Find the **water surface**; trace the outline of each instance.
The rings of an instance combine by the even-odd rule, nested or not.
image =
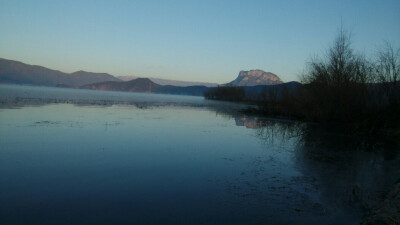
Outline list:
[[[303,132],[304,124],[247,116],[237,113],[239,109],[247,106],[205,100],[199,97],[125,93],[52,88],[0,85],[0,224],[357,224],[361,221],[365,207],[386,191],[400,176],[400,158],[397,152],[390,150],[372,151],[352,150],[331,140],[327,145],[310,143]]]

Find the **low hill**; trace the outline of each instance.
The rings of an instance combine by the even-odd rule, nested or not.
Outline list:
[[[183,81],[177,80],[163,79],[159,78],[149,77],[150,80],[157,84],[162,85],[168,85],[184,87],[193,86],[198,86],[215,87],[219,85],[217,83],[199,82]],[[116,78],[118,78],[124,81],[128,81],[139,78],[140,77],[134,76],[119,76]]]
[[[248,86],[240,87],[245,90],[247,99],[256,100],[262,100],[259,98],[264,98],[266,94],[267,95],[274,95],[279,99],[284,91],[291,92],[293,92],[300,88],[303,85],[300,83],[295,81],[291,81],[291,82],[282,83],[273,85],[266,85]]]
[[[147,78],[138,78],[133,80],[124,82],[122,81],[116,82],[112,81],[90,84],[82,86],[79,88],[88,89],[101,90],[118,91],[139,92],[144,92],[151,93],[155,91],[156,89],[160,87],[160,85],[156,84]]]
[[[80,88],[87,89],[102,90],[117,91],[138,92],[167,94],[190,95],[196,95],[201,96],[208,88],[204,86],[197,86],[181,87],[169,85],[160,85],[155,83],[148,78],[138,78],[133,80],[122,82],[103,82],[85,85]]]

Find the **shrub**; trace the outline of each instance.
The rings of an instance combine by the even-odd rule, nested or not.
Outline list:
[[[210,90],[204,93],[204,97],[207,99],[217,100],[234,101],[243,101],[245,96],[245,91],[243,88],[232,86],[218,86],[218,87],[210,89]]]

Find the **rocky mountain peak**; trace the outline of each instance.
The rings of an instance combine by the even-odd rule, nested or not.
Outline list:
[[[280,78],[276,75],[270,72],[266,72],[262,70],[257,69],[257,70],[244,71],[240,71],[238,77],[234,80],[228,83],[228,85],[239,86],[247,86],[266,85],[271,85],[283,83]]]

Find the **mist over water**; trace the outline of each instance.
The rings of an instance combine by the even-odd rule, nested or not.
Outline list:
[[[237,111],[249,106],[205,100],[197,97],[80,90],[55,88],[0,85],[0,224],[294,224],[358,224],[366,210],[400,178],[400,154],[392,149],[377,149],[372,151],[363,145],[351,145],[344,138],[333,134],[310,133],[307,124],[243,115]]]

